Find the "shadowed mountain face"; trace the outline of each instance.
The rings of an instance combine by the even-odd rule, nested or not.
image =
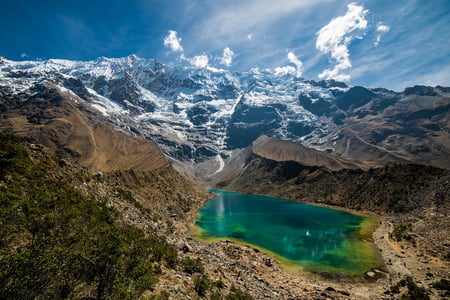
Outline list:
[[[91,111],[104,116],[105,121],[130,134],[153,140],[166,156],[203,177],[207,177],[220,169],[224,159],[232,155],[236,149],[245,148],[260,136],[264,135],[302,144],[309,147],[362,161],[381,163],[410,161],[450,168],[450,124],[450,88],[415,86],[399,92],[361,87],[349,87],[343,83],[334,81],[309,81],[290,75],[279,76],[267,71],[252,71],[244,73],[232,73],[225,71],[167,65],[133,56],[115,59],[103,58],[87,62],[59,60],[16,62],[0,58],[0,89],[4,99],[28,95],[38,100],[42,82],[50,82]],[[200,172],[193,163],[201,163],[204,167]],[[0,106],[1,111],[7,111],[6,107]]]
[[[264,294],[271,293],[276,281],[287,282],[286,277],[272,277],[276,268],[263,257],[257,265],[264,268],[262,273],[255,273],[254,250],[234,252],[236,246],[227,242],[203,246],[189,238],[187,223],[198,208],[209,196],[202,188],[176,171],[171,163],[188,174],[195,176],[210,186],[245,192],[270,195],[296,200],[330,204],[353,209],[370,211],[415,228],[408,238],[418,239],[418,253],[427,248],[443,257],[448,257],[448,237],[450,202],[450,170],[434,167],[450,168],[450,88],[415,86],[400,93],[386,90],[347,86],[343,83],[332,81],[313,82],[291,76],[278,76],[269,72],[252,71],[242,74],[163,65],[153,61],[132,57],[81,62],[56,60],[28,62],[13,62],[0,57],[0,130],[14,133],[24,138],[32,154],[31,159],[48,158],[48,149],[54,159],[48,175],[62,181],[89,197],[118,211],[118,222],[157,231],[169,236],[185,258],[208,261],[208,273],[215,278],[221,272],[227,287],[264,285]],[[162,288],[179,285],[179,270],[164,269],[165,283],[157,285]],[[26,211],[11,207],[11,212],[23,215]],[[272,278],[265,283],[259,279],[266,273]],[[237,264],[235,257],[245,257],[248,253],[252,254]],[[246,269],[241,269],[245,260],[253,263]],[[15,186],[23,193],[28,193],[16,181]],[[415,165],[409,162],[420,162],[435,166]],[[7,191],[9,185],[1,182],[2,190]],[[193,289],[192,282],[186,283],[185,289]],[[54,202],[60,200],[57,195],[48,199]],[[235,283],[236,273],[243,274]],[[278,290],[288,290],[284,284]],[[52,207],[50,215],[57,215]],[[159,275],[162,268],[154,268]],[[422,264],[419,271],[426,271]],[[318,290],[315,283],[311,290]]]
[[[323,203],[344,207],[381,212],[405,213],[426,207],[436,207],[440,211],[447,211],[450,207],[450,199],[446,192],[449,188],[450,170],[415,164],[403,164],[384,166],[369,165],[306,148],[301,145],[264,137],[260,137],[252,146],[227,161],[225,168],[213,177],[213,182],[217,187],[249,193],[269,195],[303,201]]]

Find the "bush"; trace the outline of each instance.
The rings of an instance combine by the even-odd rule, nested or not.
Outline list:
[[[206,275],[200,275],[202,276],[195,277],[194,280],[194,288],[198,295],[202,297],[206,295],[206,293],[209,288],[211,283],[209,279]]]
[[[118,224],[114,219],[117,213],[99,202],[84,197],[65,182],[52,178],[49,174],[57,170],[59,164],[42,155],[42,161],[30,158],[30,154],[25,146],[20,143],[20,139],[0,133],[0,266],[0,299],[20,299],[43,298],[49,299],[72,298],[96,298],[135,299],[156,283],[160,262],[164,261],[168,264],[174,266],[177,260],[176,251],[164,238],[154,235],[146,236],[143,231],[134,227]]]
[[[183,271],[191,275],[195,273],[202,273],[204,272],[204,268],[202,263],[200,259],[199,258],[195,259],[187,258],[181,260],[181,264],[183,268]]]
[[[434,283],[433,286],[433,287],[437,289],[442,290],[450,291],[450,281],[446,279],[443,278],[439,281]]]
[[[210,297],[210,300],[222,300],[223,298],[221,294],[218,292],[216,291],[212,293]]]
[[[412,277],[409,276],[404,279],[401,280],[395,285],[390,288],[391,293],[397,294],[400,293],[400,287],[407,287],[408,289],[407,293],[401,295],[401,299],[404,300],[428,300],[430,299],[425,289],[422,287],[417,286]]]
[[[217,288],[221,289],[225,287],[225,285],[223,281],[221,280],[219,280],[214,283]]]
[[[390,235],[395,241],[400,242],[404,238],[408,240],[410,240],[413,238],[406,232],[410,232],[412,230],[412,226],[411,224],[403,225],[405,224],[401,224],[399,225],[395,225],[394,228],[393,232]]]
[[[234,287],[232,287],[231,292],[227,295],[225,299],[228,300],[253,300],[253,297],[249,294],[245,292],[244,292],[238,288]]]

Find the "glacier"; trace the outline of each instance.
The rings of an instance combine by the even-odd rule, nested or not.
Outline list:
[[[246,147],[262,134],[299,143],[321,150],[332,152],[341,132],[340,126],[348,119],[348,113],[357,104],[363,107],[365,99],[373,99],[374,95],[383,99],[404,97],[398,93],[382,89],[370,89],[348,86],[344,83],[332,80],[320,81],[307,80],[291,74],[282,74],[273,71],[253,69],[247,72],[238,72],[169,64],[163,64],[155,60],[131,56],[120,58],[109,58],[103,57],[90,61],[75,61],[59,59],[52,59],[41,61],[13,61],[0,56],[0,91],[7,94],[34,93],[36,85],[51,81],[63,91],[73,93],[75,101],[83,101],[119,127],[133,135],[140,136],[155,141],[167,157],[180,162],[200,162],[208,160],[215,161],[218,169],[223,168],[223,162],[233,150]]]

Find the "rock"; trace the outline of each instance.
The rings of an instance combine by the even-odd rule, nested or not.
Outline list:
[[[264,263],[267,267],[271,267],[273,266],[271,258],[263,258]]]
[[[184,252],[182,253],[187,253],[192,251],[191,247],[187,244],[183,244],[181,248],[181,250]]]
[[[369,271],[365,273],[368,277],[373,278],[375,278],[376,275],[375,272],[371,271]]]

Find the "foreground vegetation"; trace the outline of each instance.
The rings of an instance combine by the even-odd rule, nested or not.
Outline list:
[[[210,280],[200,259],[179,258],[174,246],[169,245],[164,236],[158,235],[150,229],[145,231],[130,225],[123,224],[120,213],[99,200],[89,198],[74,188],[74,182],[59,165],[57,160],[38,147],[31,149],[16,136],[0,133],[0,299],[136,299],[146,297],[150,299],[169,299],[170,293],[164,290],[156,292],[155,286],[160,275],[168,268],[176,272],[183,272],[193,279],[191,288],[193,293],[200,297],[214,299],[253,299],[250,295],[233,286],[227,290],[223,282]],[[117,187],[117,196],[134,205],[138,204],[129,192]]]
[[[54,178],[50,175],[55,162],[49,159],[45,161],[32,159],[28,150],[17,137],[0,133],[0,266],[0,299],[67,298],[128,299],[137,297],[156,283],[161,263],[174,267],[177,260],[177,253],[163,238],[153,234],[147,234],[133,227],[119,224],[115,220],[117,213],[103,204],[84,197],[65,182]]]

